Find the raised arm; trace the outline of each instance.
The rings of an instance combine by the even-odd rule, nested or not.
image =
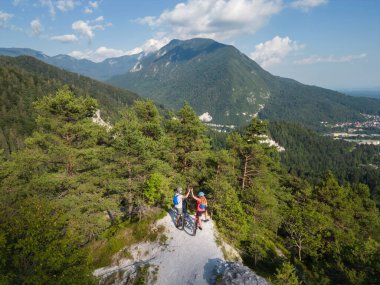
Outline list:
[[[188,191],[186,194],[186,195],[183,196],[183,199],[189,198],[188,197],[190,193],[190,189],[191,189],[189,186]]]
[[[191,192],[193,199],[196,199],[194,200],[199,201],[200,199],[195,196],[193,192],[193,188],[191,188]]]
[[[191,189],[191,194],[194,199],[197,197],[194,196],[193,189],[191,186],[190,191]]]

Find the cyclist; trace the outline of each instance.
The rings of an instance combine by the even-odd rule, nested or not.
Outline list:
[[[182,189],[181,187],[177,187],[175,190],[175,193],[173,199],[174,206],[177,214],[176,225],[178,228],[181,215],[183,212],[183,199],[189,198],[188,197],[190,193],[190,189],[188,192],[184,197],[182,194]]]
[[[198,195],[198,197],[194,196],[193,189],[194,188],[190,188],[191,190],[192,197],[197,201],[196,221],[196,225],[198,225],[199,229],[202,230],[201,216],[206,213],[207,201],[203,192],[199,192]]]

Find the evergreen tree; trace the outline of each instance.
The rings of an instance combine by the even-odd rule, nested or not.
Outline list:
[[[171,115],[171,119],[167,122],[166,127],[169,137],[172,143],[172,150],[176,155],[175,169],[181,173],[186,179],[186,183],[196,185],[204,178],[204,168],[206,160],[209,155],[210,144],[206,136],[206,128],[202,122],[199,119],[188,103],[185,103],[182,109],[181,109],[176,113]]]
[[[277,269],[274,282],[275,285],[297,285],[302,284],[298,279],[295,270],[294,266],[290,263],[289,262],[285,262],[282,266],[281,268]]]
[[[0,212],[0,254],[1,258],[0,267],[0,284],[68,284],[95,284],[95,281],[91,274],[87,258],[86,253],[81,247],[80,239],[68,228],[68,216],[63,213],[62,209],[55,207],[48,201],[40,197],[33,197],[23,200],[11,208],[2,202]]]

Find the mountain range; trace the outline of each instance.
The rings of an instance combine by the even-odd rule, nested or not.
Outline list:
[[[14,150],[22,148],[24,138],[30,135],[35,128],[35,122],[36,114],[33,108],[33,102],[44,96],[55,93],[57,89],[67,84],[77,95],[89,95],[97,99],[100,105],[102,118],[110,122],[118,116],[118,112],[123,106],[132,104],[135,100],[141,98],[134,93],[111,86],[80,75],[69,72],[48,64],[29,56],[21,56],[14,58],[4,56],[0,56],[0,150],[4,148],[6,156]]]
[[[53,66],[59,67],[72,72],[81,74],[100,81],[106,80],[114,76],[128,72],[135,64],[140,56],[140,54],[115,58],[110,58],[98,63],[85,59],[77,59],[68,55],[62,54],[50,57],[42,52],[26,48],[0,48],[0,55],[14,57],[25,55],[33,57]]]
[[[168,44],[157,51],[149,54],[142,54],[109,59],[99,63],[95,63],[88,60],[80,60],[64,55],[49,57],[39,52],[26,49],[0,49],[0,54],[15,56],[24,53],[38,58],[43,61],[92,78],[105,81],[111,85],[130,90],[146,98],[150,98],[170,109],[179,109],[186,100],[203,119],[210,123],[236,125],[246,125],[255,115],[265,119],[286,121],[300,123],[307,127],[318,130],[323,129],[321,122],[339,122],[364,120],[362,113],[380,115],[380,100],[361,97],[352,97],[336,91],[309,85],[305,85],[294,80],[275,76],[264,70],[254,61],[233,46],[224,44],[208,39],[197,38],[189,40],[173,40]]]

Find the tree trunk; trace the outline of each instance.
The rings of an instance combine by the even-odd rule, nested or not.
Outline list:
[[[298,247],[298,251],[299,261],[302,262],[302,254],[301,256],[302,249],[302,245],[301,244],[296,247]]]
[[[243,172],[242,183],[242,191],[244,191],[245,185],[245,181],[247,174],[248,158],[248,156],[245,156],[244,168]]]

